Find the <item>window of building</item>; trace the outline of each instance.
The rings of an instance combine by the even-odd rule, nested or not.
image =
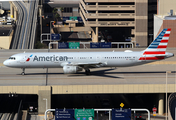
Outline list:
[[[68,13],[72,13],[72,11],[73,11],[71,7],[64,7],[64,11],[62,12]]]

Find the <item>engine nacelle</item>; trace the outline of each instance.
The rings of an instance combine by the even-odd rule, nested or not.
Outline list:
[[[64,65],[63,70],[65,74],[76,73],[79,71],[82,71],[82,68],[77,66],[65,66]]]

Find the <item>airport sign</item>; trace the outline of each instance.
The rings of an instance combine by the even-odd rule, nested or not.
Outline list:
[[[158,111],[157,110],[157,108],[155,107],[151,110],[154,112]]]
[[[131,120],[131,109],[112,109],[112,120]]]
[[[153,116],[157,116],[156,115],[157,108],[155,107],[154,106],[152,110],[153,112]]]
[[[156,116],[156,112],[153,112],[153,116]]]
[[[69,43],[63,42],[59,42],[58,45],[58,49],[68,49],[69,47]]]
[[[51,40],[55,41],[59,41],[61,39],[61,35],[59,34],[51,34]]]
[[[79,49],[80,47],[80,43],[78,42],[69,42],[69,48],[72,49]]]
[[[123,109],[124,105],[122,102],[120,105]]]
[[[94,120],[94,109],[75,109],[75,119],[78,120]]]
[[[70,20],[77,20],[77,16],[70,16]]]
[[[100,45],[101,48],[111,48],[111,42],[101,42]]]
[[[74,110],[72,109],[55,109],[55,120],[75,120],[74,117]]]
[[[94,42],[96,43],[92,42],[90,44],[90,48],[100,48],[100,43],[96,42],[98,43]]]

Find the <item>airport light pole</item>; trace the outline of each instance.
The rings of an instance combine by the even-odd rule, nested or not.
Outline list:
[[[167,107],[167,79],[168,73],[171,73],[171,71],[166,71],[166,120],[167,120],[167,110],[168,112]]]
[[[50,21],[50,43],[51,41],[51,23],[55,21]]]
[[[47,99],[45,98],[42,99],[45,100],[46,100],[46,111],[47,109]]]
[[[175,66],[175,93],[176,91],[176,64]],[[176,118],[176,117],[175,116],[175,118]]]
[[[0,3],[1,7],[0,10],[0,14],[1,16],[2,8],[2,3]]]
[[[48,75],[48,69],[47,67],[46,74],[46,85],[47,87]],[[50,21],[50,44],[51,42],[51,23],[55,21]],[[48,52],[50,52],[50,45],[49,43]]]
[[[168,72],[166,70],[166,120],[167,120],[167,74]]]

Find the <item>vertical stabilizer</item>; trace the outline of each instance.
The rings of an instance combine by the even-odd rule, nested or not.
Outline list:
[[[146,50],[145,48],[143,55],[152,55],[165,54],[168,43],[169,38],[171,30],[170,28],[166,28],[168,29],[163,29],[162,31],[157,37],[149,46]]]

